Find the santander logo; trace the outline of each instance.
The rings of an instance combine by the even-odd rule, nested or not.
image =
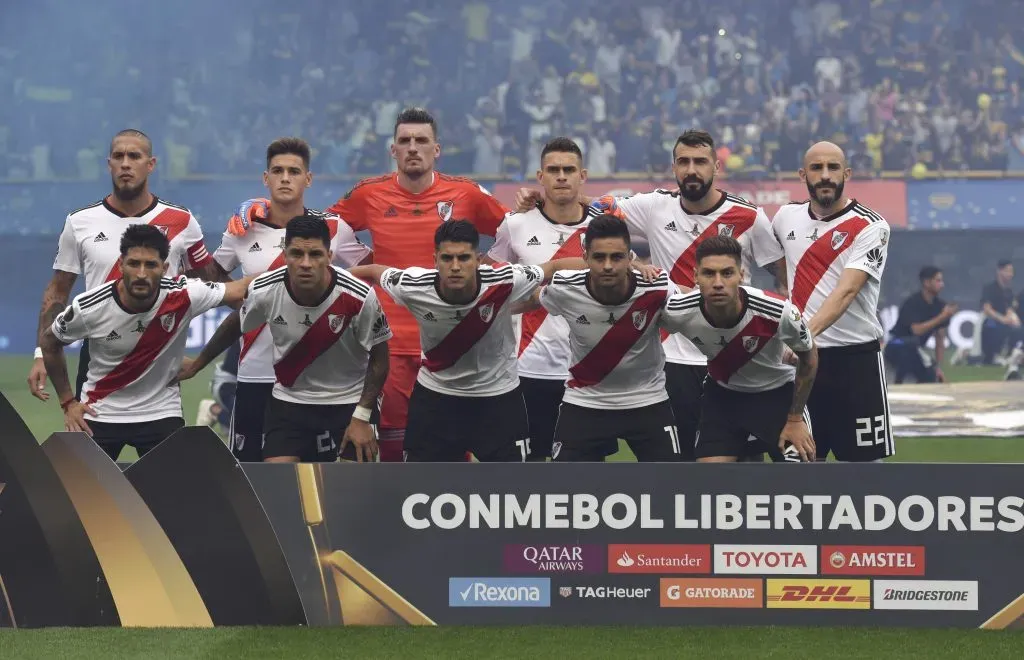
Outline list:
[[[714,550],[714,573],[719,574],[780,574],[784,575],[817,574],[817,546],[811,545],[715,545]]]

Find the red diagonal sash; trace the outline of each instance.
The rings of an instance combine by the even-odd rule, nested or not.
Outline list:
[[[725,383],[741,368],[754,358],[777,332],[779,323],[761,316],[754,316],[749,323],[712,358],[708,360],[708,373],[716,382]],[[756,338],[756,345],[744,345],[746,339]]]
[[[756,217],[756,210],[743,206],[735,205],[715,220],[697,237],[676,261],[671,270],[670,277],[677,284],[691,288],[694,286],[694,274],[696,263],[696,250],[702,242],[710,237],[720,235],[725,225],[733,225],[730,236],[737,239],[754,225]]]
[[[494,285],[487,290],[462,320],[435,346],[424,353],[422,365],[433,373],[451,367],[475,345],[486,333],[511,294],[514,286],[510,283]],[[486,319],[482,308],[490,303],[493,307]]]
[[[799,309],[804,309],[817,284],[842,252],[852,245],[856,237],[869,223],[865,218],[854,217],[844,221],[823,235],[808,248],[798,262],[795,272],[792,299]],[[845,232],[846,236],[836,236],[841,232]],[[833,245],[833,237],[837,244]]]
[[[136,381],[149,369],[160,354],[172,340],[183,323],[191,306],[191,301],[186,289],[182,289],[169,292],[135,345],[113,369],[99,380],[94,388],[89,392],[86,403],[92,404]],[[173,319],[173,323],[162,320],[169,314]],[[165,325],[170,325],[170,330],[165,329]]]
[[[166,229],[166,234],[168,241],[171,241],[187,228],[190,216],[187,212],[172,208],[166,208],[154,217],[148,224],[152,226],[158,226]],[[121,274],[119,261],[117,261],[106,278],[105,282],[109,282],[120,278]]]
[[[266,326],[266,322],[242,335],[242,344],[239,356],[239,364],[241,362],[252,347],[263,330]],[[285,265],[285,253],[283,249],[281,251],[264,272],[269,272],[277,269]],[[337,232],[337,221],[332,219],[327,219],[332,242]]]
[[[588,387],[599,383],[616,368],[626,354],[636,343],[650,325],[654,323],[656,315],[664,305],[667,297],[667,290],[648,291],[638,297],[624,314],[611,327],[608,331],[580,361],[569,369],[572,378],[566,383],[568,388]],[[635,323],[633,316],[637,313],[645,314],[642,324]]]
[[[520,357],[531,342],[548,315],[547,310],[542,307],[522,314],[521,323],[521,335],[518,352]],[[552,256],[549,261],[565,258],[583,257],[582,236],[586,230],[584,226],[572,233]]]
[[[360,312],[362,304],[360,300],[347,293],[342,293],[338,297],[309,328],[299,341],[274,365],[275,374],[278,382],[285,387],[292,387],[301,373],[321,355],[337,342],[351,322],[352,318]],[[339,328],[332,329],[330,323],[332,316],[339,316],[343,319]]]

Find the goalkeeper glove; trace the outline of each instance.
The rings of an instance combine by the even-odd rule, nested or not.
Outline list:
[[[253,223],[256,219],[265,219],[268,217],[271,203],[271,199],[261,198],[253,198],[245,201],[237,207],[234,214],[229,221],[228,226],[228,232],[236,236],[244,236]]]

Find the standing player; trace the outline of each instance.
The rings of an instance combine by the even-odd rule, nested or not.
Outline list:
[[[405,441],[405,458],[411,462],[460,461],[469,451],[480,461],[525,461],[531,452],[526,408],[519,385],[511,306],[528,299],[557,269],[582,265],[581,259],[563,259],[538,265],[479,265],[479,232],[467,221],[450,221],[437,228],[434,239],[436,269],[411,268],[401,269],[378,265],[351,268],[352,274],[379,284],[387,294],[417,320],[423,352],[409,407],[409,423]]]
[[[791,299],[803,315],[820,351],[817,381],[807,404],[814,427],[818,460],[825,460],[830,450],[840,462],[878,461],[895,453],[886,394],[885,370],[879,344],[885,333],[877,317],[877,301],[887,253],[890,230],[886,221],[872,210],[844,195],[844,184],[852,174],[842,150],[834,144],[820,141],[807,151],[799,175],[806,184],[810,197],[809,202],[785,204],[773,218],[773,230],[786,251]]]
[[[67,306],[71,291],[79,275],[84,275],[87,291],[121,277],[118,241],[127,227],[136,224],[149,224],[159,229],[170,241],[167,276],[174,277],[184,272],[208,281],[224,281],[204,245],[201,227],[190,211],[157,198],[149,191],[148,178],[156,166],[150,139],[140,131],[126,128],[113,137],[107,161],[113,186],[112,193],[99,202],[72,212],[67,217],[59,241],[53,276],[44,293],[38,328],[39,340],[55,318]],[[50,396],[45,390],[46,369],[43,363],[41,349],[37,348],[28,380],[31,393],[45,402]],[[81,348],[75,394],[81,393],[89,363],[89,345],[86,341]]]
[[[243,276],[253,276],[282,267],[286,261],[286,227],[292,219],[307,216],[325,217],[330,236],[330,252],[334,263],[344,268],[372,260],[371,250],[357,239],[349,226],[337,217],[304,207],[304,192],[312,183],[309,145],[297,137],[277,139],[266,148],[267,168],[263,175],[264,184],[269,190],[272,203],[266,218],[257,219],[242,237],[225,231],[220,247],[214,252],[214,261],[225,276],[241,265]],[[271,328],[265,324],[254,327],[243,336],[239,314],[233,313],[227,317],[194,361],[186,359],[181,379],[191,378],[241,337],[242,345],[238,366],[238,384],[229,434],[236,459],[243,462],[258,462],[262,460],[263,420],[275,382]]]
[[[754,436],[774,460],[814,461],[814,446],[805,417],[805,407],[817,370],[817,356],[813,340],[796,306],[775,294],[742,285],[742,248],[736,240],[727,236],[712,236],[697,247],[695,280],[699,290],[670,297],[661,321],[665,330],[685,336],[708,357],[709,378],[704,387],[695,453],[699,462],[734,462],[747,453],[749,437]],[[794,378],[793,368],[782,360],[787,346],[799,360]]]
[[[664,355],[657,326],[668,297],[675,288],[664,271],[651,282],[645,282],[630,267],[630,237],[626,223],[611,214],[604,214],[592,219],[585,233],[586,270],[559,271],[539,294],[539,303],[551,314],[565,318],[570,332],[571,367],[557,423],[552,454],[555,461],[601,461],[618,450],[618,438],[624,438],[639,461],[679,461],[680,441],[665,386]]]
[[[243,331],[267,327],[272,339],[272,368],[277,380],[265,409],[263,458],[268,462],[334,462],[339,454],[338,434],[342,434],[341,451],[351,442],[358,461],[371,460],[377,455],[375,435],[369,420],[387,375],[390,328],[373,289],[342,269],[330,266],[332,237],[327,223],[322,217],[307,215],[291,220],[285,230],[285,265],[253,279],[241,314]]]
[[[603,197],[592,203],[601,211],[607,210],[625,219],[631,235],[649,242],[652,264],[667,271],[672,281],[686,292],[694,288],[695,255],[698,244],[711,236],[724,235],[737,239],[743,248],[744,284],[748,283],[753,264],[768,268],[781,282],[786,280],[784,255],[763,209],[714,187],[715,175],[721,170],[712,136],[704,131],[688,130],[678,137],[672,152],[672,168],[678,187],[676,191],[658,190],[625,198]],[[663,338],[666,361],[667,388],[682,442],[682,460],[694,461],[692,450],[699,419],[700,398],[707,372],[706,357],[683,336],[665,334]],[[517,209],[530,208],[535,202],[536,192],[523,190],[517,197]]]
[[[481,186],[469,179],[445,175],[435,171],[434,165],[441,152],[435,120],[421,107],[403,110],[397,118],[391,152],[399,170],[395,173],[363,180],[327,210],[344,219],[354,231],[369,230],[376,261],[400,268],[433,267],[434,233],[440,224],[457,218],[472,222],[481,234],[492,236],[508,211]],[[419,370],[420,348],[416,321],[411,314],[385,295],[381,301],[394,333],[390,346],[390,368],[381,403],[381,461],[401,461],[409,400]],[[243,235],[254,218],[266,212],[266,200],[250,200],[241,206],[229,230]]]
[[[537,265],[556,259],[583,256],[583,234],[595,210],[579,201],[580,193],[587,176],[580,147],[569,138],[559,137],[548,142],[542,151],[537,178],[544,191],[541,203],[527,212],[510,214],[498,228],[495,242],[484,261],[491,264],[504,262]],[[542,307],[521,314],[519,327],[518,366],[522,390],[529,418],[531,450],[529,461],[543,461],[550,457],[558,412],[569,376],[569,329],[564,318],[550,315]]]
[[[126,443],[136,448],[140,458],[184,424],[179,385],[171,383],[182,362],[190,320],[219,305],[238,306],[244,298],[248,279],[222,284],[193,279],[164,277],[169,268],[170,242],[162,230],[143,224],[132,224],[122,234],[112,235],[109,240],[120,240],[118,278],[76,296],[71,303],[42,335],[44,362],[64,412],[66,430],[86,432],[115,461]],[[92,345],[87,378],[79,396],[72,392],[62,347],[78,340],[90,340]]]

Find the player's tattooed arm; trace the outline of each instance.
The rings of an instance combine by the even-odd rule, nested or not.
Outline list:
[[[37,336],[40,342],[46,330],[50,327],[57,316],[67,307],[71,291],[77,279],[77,275],[66,271],[55,270],[51,279],[44,292],[38,327]]]
[[[390,266],[374,264],[361,265],[355,266],[348,269],[349,273],[358,278],[376,285],[380,283],[380,279],[384,272],[390,268]]]
[[[358,405],[363,407],[373,409],[381,392],[389,372],[389,350],[387,341],[382,341],[371,348],[369,352],[369,358],[366,371],[363,388]]]
[[[64,350],[64,345],[54,334],[49,326],[44,332],[40,342],[46,371],[49,376],[62,408],[65,412],[65,430],[72,431],[81,431],[92,434],[82,416],[84,412],[96,414],[89,406],[75,401],[74,392],[70,382]]]
[[[232,280],[229,273],[218,263],[213,259],[209,259],[207,263],[199,268],[189,271],[186,275],[191,278],[197,278],[204,281],[217,282],[231,282]]]
[[[788,288],[788,276],[785,258],[782,258],[774,262],[764,265],[765,270],[772,274],[775,279],[775,290],[781,295],[788,297],[789,293]]]
[[[864,271],[854,268],[845,268],[836,287],[826,298],[817,312],[807,325],[813,336],[819,336],[839,319],[846,311],[867,281],[869,275]]]
[[[542,306],[540,302],[540,288],[527,299],[516,302],[511,305],[510,310],[513,315],[520,314],[535,310],[541,308]]]
[[[805,421],[804,414],[805,407],[816,375],[818,360],[816,347],[812,345],[809,351],[795,353],[798,359],[793,398],[787,417],[787,421],[780,435],[779,445],[780,451],[785,451],[787,445],[793,445],[803,461],[810,462],[815,460],[816,448]]]
[[[229,348],[233,344],[239,341],[242,335],[240,312],[236,310],[227,316],[195,359],[185,358],[176,377],[175,382],[187,380],[193,377]]]

